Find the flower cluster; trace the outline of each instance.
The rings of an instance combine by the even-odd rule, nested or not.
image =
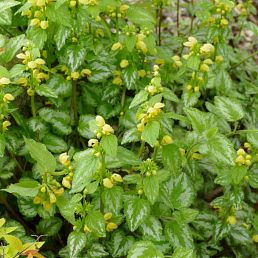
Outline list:
[[[147,160],[143,161],[139,168],[141,174],[148,176],[155,175],[156,175],[158,167],[157,166],[157,165],[152,159],[148,158]]]
[[[112,177],[107,177],[103,179],[103,186],[107,188],[111,188],[113,187],[115,183],[119,183],[123,182],[123,178],[121,177],[122,176],[116,173],[114,173],[110,176]]]
[[[107,224],[106,227],[107,232],[111,232],[119,227],[118,226],[116,223],[115,223],[111,221],[113,216],[114,215],[110,212],[106,213],[105,212],[104,217],[105,223]]]
[[[95,120],[96,122],[96,126],[97,124],[98,130],[97,128],[94,132],[97,138],[99,139],[104,135],[109,135],[114,133],[114,131],[112,127],[108,124],[105,121],[103,117],[98,115]]]
[[[161,79],[159,71],[159,67],[158,65],[154,65],[153,70],[153,76],[154,76],[151,80],[149,84],[149,85],[146,86],[145,89],[150,95],[154,95],[162,92],[163,90],[163,88],[161,84]]]
[[[139,132],[142,132],[145,126],[150,120],[151,119],[152,119],[159,115],[158,114],[162,112],[162,109],[165,105],[163,103],[159,102],[155,104],[154,105],[154,106],[147,109],[146,113],[144,112],[140,113],[137,118],[140,122],[141,123],[137,124],[137,128]]]
[[[57,197],[62,195],[64,193],[64,189],[60,184],[60,183],[55,180],[52,176],[50,176],[46,179],[48,180],[44,183],[43,184],[40,190],[36,196],[34,197],[33,202],[36,204],[42,204],[45,210],[48,211],[51,207],[52,205],[56,203],[57,199]]]
[[[71,188],[71,184],[73,177],[74,173],[73,172],[73,167],[72,167],[69,155],[66,152],[59,155],[59,161],[66,169],[68,175],[64,176],[62,180],[62,185],[65,187],[70,189]]]
[[[61,67],[57,67],[60,68],[61,72],[63,72],[66,76],[66,80],[71,80],[75,81],[80,79],[82,78],[89,77],[91,74],[91,70],[87,68],[83,68],[82,70],[78,71],[71,72],[67,66],[63,65]]]
[[[237,158],[235,159],[235,163],[239,166],[245,165],[246,166],[250,166],[252,163],[252,155],[250,155],[251,147],[250,143],[245,143],[244,146],[245,149],[242,148],[238,149],[237,154]]]

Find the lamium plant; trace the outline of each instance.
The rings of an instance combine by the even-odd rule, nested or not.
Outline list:
[[[0,229],[0,258],[30,257],[93,258],[110,257],[147,258],[206,258],[210,257],[247,258],[258,257],[258,79],[257,75],[258,45],[257,3],[253,1],[207,0],[176,1],[152,0],[1,0],[0,5]]]

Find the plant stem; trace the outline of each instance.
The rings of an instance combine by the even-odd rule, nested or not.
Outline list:
[[[159,7],[158,12],[158,45],[161,46],[161,30],[162,16],[162,3]]]
[[[141,157],[145,147],[145,141],[143,140],[142,139],[141,144],[138,154],[139,159]]]
[[[34,118],[36,117],[35,101],[35,97],[33,94],[31,97],[31,112]]]
[[[180,31],[179,32],[180,23],[180,0],[177,0],[177,21],[176,19],[177,23],[177,34],[179,37]]]
[[[126,87],[124,87],[122,92],[121,101],[121,106],[123,112],[123,110],[125,101],[126,91]]]
[[[101,158],[101,162],[100,177],[102,183],[103,181],[103,172],[105,172],[106,168],[105,160],[105,156],[102,152]],[[104,213],[104,208],[103,203],[101,197],[103,190],[103,186],[100,186],[100,212],[103,213]]]
[[[159,146],[155,146],[154,148],[153,157],[152,155],[152,160],[155,161],[157,157],[157,153],[159,148]]]
[[[77,102],[77,86],[76,82],[73,82],[72,91],[72,104],[71,102],[73,112],[73,116],[75,124],[76,125],[77,125],[78,117]]]
[[[67,171],[57,171],[59,172],[55,171],[56,172],[50,172],[48,173],[54,176],[60,176],[68,174],[67,173]]]
[[[193,27],[193,24],[195,16],[193,14],[191,17],[190,27],[189,31],[189,35],[191,35]],[[194,0],[191,0],[192,9],[194,6]]]

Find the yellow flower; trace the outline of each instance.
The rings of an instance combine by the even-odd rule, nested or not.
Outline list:
[[[188,36],[188,41],[183,43],[183,45],[190,48],[191,50],[198,42],[195,37],[190,36],[189,38]]]
[[[227,221],[229,224],[234,225],[235,225],[237,221],[235,216],[228,216]]]
[[[124,59],[120,62],[120,67],[122,68],[126,68],[129,64],[128,60]]]
[[[35,18],[31,20],[30,25],[32,26],[36,26],[40,25],[40,20],[37,18]]]
[[[161,145],[165,145],[173,143],[173,139],[168,135],[165,135],[162,139],[161,143],[163,144]]]
[[[113,84],[121,86],[123,83],[123,82],[120,76],[116,76],[113,80],[112,82]]]
[[[224,60],[223,56],[219,55],[215,57],[216,64],[217,63],[219,63],[223,61]]]
[[[54,193],[50,192],[49,193],[49,199],[51,204],[56,203],[57,199]]]
[[[35,69],[37,67],[37,63],[35,61],[32,61],[28,62],[27,66],[31,69]]]
[[[110,135],[110,134],[114,133],[114,131],[112,127],[108,124],[105,124],[102,128],[102,133],[105,135]]]
[[[258,243],[258,234],[256,234],[252,236],[252,240],[257,243]]]
[[[113,51],[115,51],[119,49],[121,50],[123,47],[121,43],[119,42],[115,43],[114,43],[111,49]]]
[[[90,147],[94,147],[93,148],[97,146],[98,146],[99,141],[96,139],[90,139],[88,142],[88,146]]]
[[[8,78],[4,77],[0,78],[0,85],[6,85],[10,84],[10,80]]]
[[[73,0],[71,2],[70,0],[69,6],[72,8],[76,6],[76,2],[77,1]]]
[[[201,87],[195,86],[194,88],[194,92],[199,92],[200,88]]]
[[[237,155],[245,155],[246,153],[244,149],[240,148],[237,152]]]
[[[60,163],[64,165],[68,165],[68,162],[70,164],[69,156],[66,151],[65,153],[63,153],[59,155],[59,159]]]
[[[68,179],[70,178],[64,177],[62,180],[62,185],[67,188],[70,189],[71,187],[71,180]]]
[[[41,58],[37,58],[35,61],[36,64],[39,65],[44,65],[45,63],[45,61]]]
[[[143,40],[144,39],[141,40],[140,41],[138,36],[138,40],[136,44],[136,48],[140,50],[145,54],[146,54],[148,50],[147,46]]]
[[[206,59],[202,62],[205,64],[209,65],[213,64],[213,61],[210,59]]]
[[[11,125],[11,122],[7,120],[5,121],[4,121],[2,125],[3,131],[7,131],[9,126]]]
[[[96,123],[98,127],[103,127],[105,125],[105,121],[103,117],[99,115],[97,115],[95,121],[96,119]]]
[[[221,26],[227,26],[228,24],[228,20],[224,18],[223,19],[222,18],[220,22]]]
[[[156,87],[152,85],[150,85],[147,87],[147,91],[152,95],[154,95],[157,91]]]
[[[26,55],[24,53],[20,53],[15,56],[19,59],[26,59]]]
[[[49,25],[48,21],[41,21],[40,23],[40,27],[44,30],[46,30],[47,29]]]
[[[110,232],[118,228],[117,224],[116,224],[112,222],[111,222],[107,224],[106,229],[109,233]]]
[[[72,80],[76,80],[80,77],[80,73],[76,71],[74,72],[72,72],[71,75]]]
[[[3,100],[5,103],[9,103],[9,102],[14,100],[14,96],[11,94],[8,93],[4,95]]]
[[[82,69],[81,74],[83,77],[88,76],[92,75],[91,74],[91,70],[87,69]]]
[[[104,187],[108,188],[112,188],[113,186],[113,185],[112,181],[108,178],[104,178],[103,181],[103,183]]]
[[[164,107],[166,105],[160,102],[159,102],[154,105],[154,109],[160,109]]]
[[[123,182],[123,178],[121,177],[122,176],[116,173],[114,173],[113,175],[112,173],[111,179],[112,179],[116,182]]]
[[[244,164],[245,164],[245,160],[243,156],[241,155],[240,155],[236,158],[235,162],[239,164],[239,165]]]
[[[105,213],[104,216],[104,220],[106,221],[111,219],[113,215],[111,212],[107,212],[109,213]]]
[[[209,54],[214,52],[215,50],[215,48],[212,44],[208,43],[206,44],[204,44],[200,49],[200,53],[203,54]]]
[[[143,70],[139,70],[138,72],[138,76],[141,78],[144,78],[146,75],[146,71],[142,69]]]
[[[120,6],[120,11],[121,13],[125,13],[129,8],[129,6],[125,4],[124,4]]]
[[[208,72],[209,70],[209,66],[206,64],[202,64],[200,67],[200,71],[204,72]]]
[[[42,7],[46,5],[46,0],[36,0],[36,4],[38,7]]]

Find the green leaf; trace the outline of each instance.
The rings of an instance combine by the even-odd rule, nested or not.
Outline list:
[[[153,147],[156,142],[157,138],[158,139],[160,127],[160,123],[157,121],[151,121],[147,123],[147,124],[144,128],[143,132],[142,133],[143,140],[150,144]]]
[[[247,140],[254,148],[258,149],[258,131],[254,132],[248,132],[247,135]]]
[[[129,107],[129,109],[133,108],[139,105],[144,102],[148,99],[148,95],[147,91],[143,90],[140,91],[140,92],[136,94],[131,103]]]
[[[149,215],[150,211],[150,206],[147,200],[136,198],[134,198],[124,203],[124,213],[126,217],[126,221],[130,231],[135,231],[146,219]]]
[[[126,236],[123,230],[116,230],[112,235],[110,243],[111,243],[111,249],[112,257],[122,257],[127,255],[130,248],[134,242],[134,238],[131,236]]]
[[[78,130],[79,134],[84,137],[90,139],[95,137],[95,134],[90,130],[89,126],[89,122],[90,120],[94,120],[95,118],[95,116],[91,115],[81,115],[79,119]]]
[[[128,9],[127,14],[128,20],[138,25],[142,26],[146,25],[147,27],[152,25],[155,24],[155,19],[152,15],[151,13],[150,13],[144,8],[133,6],[132,6]]]
[[[174,248],[182,247],[187,248],[193,248],[193,240],[191,231],[188,225],[180,223],[178,223],[178,222],[174,220],[169,222],[165,225],[165,233],[167,240],[171,243]]]
[[[173,102],[177,102],[179,101],[178,98],[174,92],[168,88],[164,87],[163,88],[163,98]]]
[[[81,232],[71,232],[68,237],[67,242],[68,249],[69,255],[70,258],[78,258],[80,253],[85,246],[86,244],[86,234]]]
[[[234,165],[234,160],[236,156],[236,151],[235,153],[234,147],[231,141],[223,135],[221,134],[217,134],[211,138],[206,142],[204,144],[200,144],[199,151],[202,154],[206,155],[209,159],[217,164],[223,165]]]
[[[34,26],[35,27],[30,27],[27,31],[27,38],[31,40],[35,45],[38,49],[42,50],[48,38],[48,35],[46,31]]]
[[[133,48],[134,49],[137,39],[135,35],[129,35],[131,36],[127,36],[125,40],[125,44],[128,51],[131,52],[132,52]]]
[[[3,11],[17,5],[22,4],[18,1],[10,0],[3,0],[5,1],[1,1],[0,4],[0,12],[4,12]]]
[[[183,93],[181,98],[182,98],[184,106],[189,107],[191,107],[197,104],[198,100],[199,100],[200,94],[198,91],[197,93],[195,92],[187,91]]]
[[[93,258],[99,258],[108,256],[109,254],[110,253],[106,252],[104,246],[99,243],[93,243],[90,248],[87,252],[88,255]]]
[[[173,175],[170,180],[166,182],[162,185],[160,190],[161,192],[161,198],[164,203],[168,206],[174,209],[181,209],[190,206],[194,200],[195,196],[195,193],[192,185],[189,180],[187,175],[184,173],[179,174],[181,175]]]
[[[92,180],[92,178],[95,174],[96,173],[100,163],[99,159],[92,153],[92,150],[88,149],[90,150],[83,151],[78,154],[74,156],[75,164],[75,170],[73,179],[72,184],[72,189],[71,193],[76,193],[82,191],[87,184],[88,183]]]
[[[57,5],[52,4],[48,4],[46,8],[45,13],[49,21],[54,22],[61,25],[68,26],[68,27],[71,26],[72,21],[71,16],[69,9],[66,5],[61,5],[61,6],[57,8]]]
[[[1,134],[0,137],[0,157],[3,157],[5,152],[5,147],[6,143],[5,138],[3,134]]]
[[[127,257],[130,258],[164,258],[163,254],[158,250],[157,250],[155,246],[152,242],[148,241],[137,241],[139,242],[135,242],[130,249]]]
[[[56,93],[45,84],[39,84],[41,85],[37,85],[36,90],[37,94],[41,96],[56,98],[58,97]]]
[[[159,195],[159,181],[157,176],[153,175],[154,176],[149,176],[144,178],[143,181],[143,187],[144,193],[152,205],[155,203]]]
[[[75,224],[75,217],[74,215],[76,206],[78,205],[82,198],[82,195],[80,194],[71,195],[66,192],[65,193],[57,198],[57,202],[56,203],[61,214],[66,220],[72,224]]]
[[[106,187],[102,193],[101,197],[104,207],[104,211],[106,212],[110,212],[115,215],[118,215],[123,207],[123,190],[122,188],[118,186],[115,186],[109,189],[107,188]]]
[[[198,70],[199,69],[200,61],[200,57],[195,55],[190,56],[187,60],[187,67],[188,67],[194,70]]]
[[[136,84],[137,78],[137,70],[132,66],[130,66],[128,67],[122,71],[122,78],[124,82],[127,89],[129,90],[134,89]]]
[[[67,39],[69,38],[70,34],[70,28],[65,26],[60,25],[57,31],[55,39],[57,48],[58,51],[62,49],[62,48],[65,44]]]
[[[42,140],[43,142],[50,151],[54,153],[61,153],[67,151],[68,147],[66,143],[62,138],[52,134],[46,134]]]
[[[99,211],[90,211],[86,217],[85,220],[85,224],[92,232],[93,233],[98,237],[104,237],[106,236],[105,221],[103,216],[101,212]]]
[[[45,234],[47,231],[47,235],[50,237],[51,236],[57,235],[62,226],[62,220],[59,218],[53,217],[49,219],[42,219],[38,224],[36,227],[37,231],[37,233],[41,234]]]
[[[25,139],[26,147],[28,150],[31,156],[37,163],[38,168],[41,174],[43,174],[47,172],[54,172],[56,168],[56,161],[53,155],[49,152],[44,144],[37,142],[32,139]]]
[[[20,196],[17,200],[18,207],[20,212],[24,217],[31,218],[35,217],[37,215],[37,211],[38,205],[34,204],[33,202],[33,198],[23,197]]]
[[[12,23],[12,11],[9,9],[7,9],[0,13],[0,25],[11,25]]]
[[[190,249],[179,247],[177,248],[176,248],[172,256],[170,257],[173,258],[196,258],[196,257],[195,253],[193,249]]]
[[[182,157],[178,146],[174,144],[167,144],[169,145],[164,145],[162,148],[162,160],[165,167],[170,170],[174,175],[179,173],[181,169],[182,161]]]
[[[61,50],[59,54],[59,59],[60,63],[61,63],[68,66],[71,71],[72,72],[73,72],[79,68],[83,63],[85,59],[86,53],[86,52],[85,48],[79,46],[73,45],[68,45]]]
[[[221,96],[217,96],[213,99],[215,99],[214,103],[216,107],[218,112],[226,121],[233,122],[241,119],[244,115],[244,111],[240,103],[233,99],[227,97]]]
[[[1,54],[0,55],[0,59],[3,60],[4,63],[6,63],[10,62],[15,55],[18,50],[20,49],[24,42],[25,35],[24,34],[11,38],[5,46],[5,51]]]
[[[10,193],[14,193],[25,197],[35,197],[37,194],[39,190],[40,186],[39,182],[31,179],[21,179],[19,183],[14,184],[10,184],[6,189],[2,189],[5,191]]]
[[[199,211],[194,209],[188,208],[183,208],[178,211],[173,212],[173,215],[178,222],[185,224],[193,222],[198,214],[199,214]]]
[[[163,233],[162,234],[163,228],[161,222],[155,217],[151,216],[145,220],[140,226],[139,229],[146,240],[147,239],[153,241],[161,241]]]
[[[91,76],[88,77],[88,80],[93,83],[99,83],[105,81],[108,77],[112,75],[113,70],[109,66],[96,62],[92,62],[94,63],[90,64],[89,68],[92,72]]]
[[[100,143],[101,146],[104,150],[106,154],[106,155],[115,156],[117,155],[117,148],[118,144],[117,137],[115,135],[111,134],[110,135],[106,135],[102,136]]]

